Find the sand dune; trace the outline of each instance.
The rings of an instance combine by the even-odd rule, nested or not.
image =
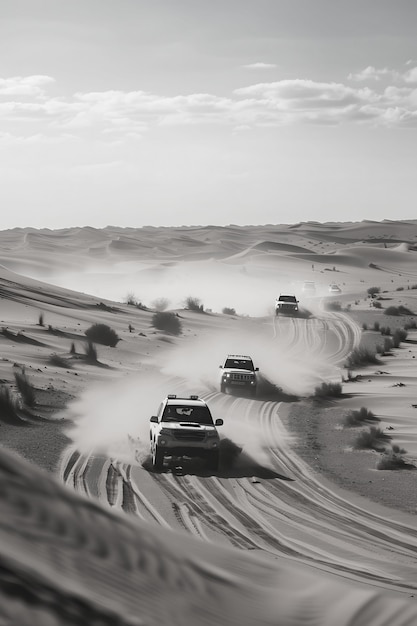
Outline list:
[[[64,229],[60,231],[21,229],[0,232],[0,385],[16,398],[15,413],[0,412],[0,520],[2,572],[0,615],[4,624],[213,624],[401,626],[417,623],[416,593],[415,470],[417,463],[417,330],[410,326],[406,340],[373,366],[354,368],[348,381],[344,362],[356,347],[384,341],[373,325],[397,327],[415,321],[415,315],[392,317],[385,314],[386,306],[402,304],[417,313],[416,221],[234,227]],[[149,419],[165,394],[173,393],[204,396],[216,417],[224,418],[222,440],[241,452],[231,461],[225,458],[216,476],[191,463],[180,472],[169,466],[160,474],[148,471]],[[343,428],[343,416],[364,405],[375,413],[391,445],[404,448],[409,470],[376,471],[376,463],[383,452],[353,450],[353,442],[360,430]],[[251,353],[264,381],[255,400],[219,392],[217,367],[228,352]],[[120,336],[116,348],[97,344],[97,362],[86,360],[86,330],[95,322],[109,324]],[[176,337],[154,329],[152,301],[164,296],[183,325],[182,335]],[[275,295],[287,290],[298,295],[304,314],[296,319],[273,316]],[[343,380],[343,396],[327,404],[310,399],[319,383]],[[25,373],[34,387],[35,403],[28,407],[16,386],[18,373]],[[201,298],[205,313],[183,309],[186,295]],[[375,309],[367,292],[369,286],[380,286],[381,309]],[[306,279],[316,283],[316,296],[306,296],[302,288]],[[144,304],[128,305],[122,296],[130,290]],[[329,295],[328,285],[335,282],[342,287],[337,299]],[[223,306],[235,307],[236,314],[221,314]]]

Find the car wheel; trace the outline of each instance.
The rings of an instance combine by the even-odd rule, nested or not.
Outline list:
[[[207,468],[211,471],[218,471],[219,463],[219,453],[216,449],[216,451],[212,452],[211,451],[207,457]]]
[[[155,470],[159,471],[161,470],[163,466],[164,456],[164,451],[158,447],[159,446],[155,443],[152,448],[152,465]]]

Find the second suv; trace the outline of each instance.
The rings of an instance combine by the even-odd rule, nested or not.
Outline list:
[[[216,426],[220,426],[224,423],[222,419],[218,419],[214,422],[210,411],[205,401],[193,395],[186,398],[182,398],[175,395],[168,395],[166,399],[160,404],[157,415],[150,417],[150,446],[153,469],[162,470],[165,456],[176,457],[201,457],[205,459],[210,470],[217,471],[219,462],[219,436]]]
[[[220,388],[221,392],[226,392],[227,389],[246,390],[252,397],[256,396],[258,382],[256,373],[260,368],[255,368],[251,356],[229,354],[225,360],[224,364],[219,366],[222,371],[221,376]]]

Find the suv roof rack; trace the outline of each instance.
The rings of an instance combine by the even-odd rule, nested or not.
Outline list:
[[[234,357],[247,359],[252,360],[250,356],[243,355],[237,354],[229,354],[228,357]]]
[[[175,394],[168,394],[167,398],[170,399],[176,399],[177,397],[177,395]]]
[[[190,399],[193,400],[199,400],[199,396],[197,395],[191,395],[187,397],[180,397],[175,394],[168,394],[167,399],[171,399],[186,400]]]

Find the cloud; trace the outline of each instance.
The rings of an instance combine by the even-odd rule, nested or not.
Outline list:
[[[44,97],[45,94],[44,87],[54,82],[56,80],[49,76],[43,75],[33,75],[25,77],[18,76],[7,78],[0,78],[0,96],[27,96]]]
[[[368,80],[375,81],[379,81],[383,78],[390,78],[396,80],[400,78],[401,74],[395,70],[392,70],[388,68],[382,68],[378,69],[373,66],[369,66],[357,73],[350,73],[347,79],[359,82],[363,82]]]
[[[298,78],[256,83],[235,89],[229,96],[204,93],[162,95],[140,90],[109,90],[97,92],[77,92],[70,96],[46,95],[45,88],[54,84],[54,78],[40,75],[0,79],[0,120],[7,135],[7,141],[24,137],[72,137],[111,141],[139,140],[149,130],[156,127],[196,125],[222,125],[232,131],[267,126],[276,126],[300,123],[330,125],[346,123],[416,127],[417,87],[417,67],[411,67],[401,74],[387,68],[379,69],[369,66],[351,78],[360,84],[318,81]],[[365,76],[371,84],[364,84]],[[383,75],[387,80],[381,81]]]
[[[270,63],[258,62],[257,62],[241,66],[244,67],[242,68],[253,70],[274,69],[278,66],[276,64]]]

